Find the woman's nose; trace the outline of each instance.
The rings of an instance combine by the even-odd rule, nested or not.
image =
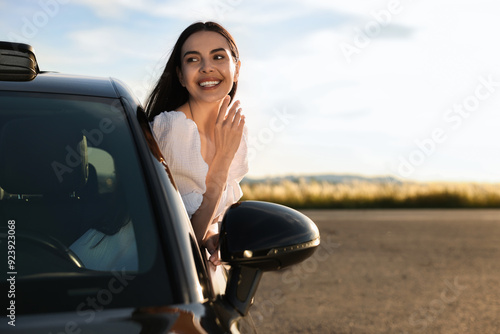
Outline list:
[[[207,60],[202,60],[201,63],[200,71],[204,73],[208,73],[213,71],[214,69],[212,62]]]

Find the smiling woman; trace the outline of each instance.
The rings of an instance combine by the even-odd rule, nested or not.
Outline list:
[[[169,111],[174,110],[188,101],[189,92],[181,83],[178,76],[178,70],[181,69],[184,54],[182,53],[184,45],[189,38],[193,35],[200,32],[213,32],[223,37],[225,42],[220,47],[229,51],[234,62],[239,62],[239,52],[234,40],[227,30],[216,23],[210,22],[205,23],[197,23],[193,24],[184,30],[179,37],[166,64],[165,68],[163,72],[146,103],[146,110],[150,121],[154,120],[155,116],[165,111]],[[233,84],[233,86],[229,93],[232,100],[235,96],[238,84],[236,79]]]
[[[212,255],[210,259],[214,264],[219,264],[218,249],[218,224],[227,208],[241,198],[242,192],[239,183],[248,171],[246,126],[239,101],[234,101],[241,64],[237,47],[231,35],[219,24],[211,22],[202,23],[198,22],[191,25],[181,34],[173,49],[164,71],[146,103],[147,114],[151,122],[161,150],[172,172],[192,223],[198,242],[207,248]]]

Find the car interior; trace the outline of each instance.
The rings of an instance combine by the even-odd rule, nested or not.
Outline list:
[[[99,111],[86,109],[86,104],[74,100],[44,101],[47,106],[43,107],[42,99],[34,99],[35,109],[24,109],[19,105],[2,113],[0,125],[0,210],[3,221],[16,220],[16,227],[18,275],[29,275],[56,272],[108,271],[121,269],[125,266],[130,272],[139,270],[137,238],[143,239],[150,247],[151,242],[144,233],[147,229],[138,231],[132,223],[132,212],[138,218],[137,197],[137,182],[128,182],[134,169],[127,165],[131,160],[123,155],[125,127],[120,117],[111,118],[117,131],[105,133],[98,128],[103,116],[95,117]],[[134,221],[141,221],[149,215],[141,209],[140,217]],[[1,227],[0,238],[6,237],[7,227]],[[109,104],[100,108],[109,112]],[[119,247],[119,245],[130,245],[134,247]]]

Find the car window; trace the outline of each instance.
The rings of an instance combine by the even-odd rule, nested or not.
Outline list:
[[[2,232],[4,237],[15,227],[16,255],[15,268],[19,278],[40,275],[58,275],[62,273],[91,273],[124,270],[137,273],[149,271],[154,261],[157,247],[153,217],[136,150],[119,100],[100,98],[28,93],[0,93],[0,209],[2,213]]]

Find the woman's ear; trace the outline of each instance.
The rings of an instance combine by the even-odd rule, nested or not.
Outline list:
[[[185,86],[185,84],[183,78],[182,72],[180,68],[178,67],[176,67],[177,76],[180,83],[184,88]]]
[[[239,71],[241,66],[241,62],[242,61],[238,60],[235,65],[235,71],[234,78],[234,82],[238,82],[239,75]]]

